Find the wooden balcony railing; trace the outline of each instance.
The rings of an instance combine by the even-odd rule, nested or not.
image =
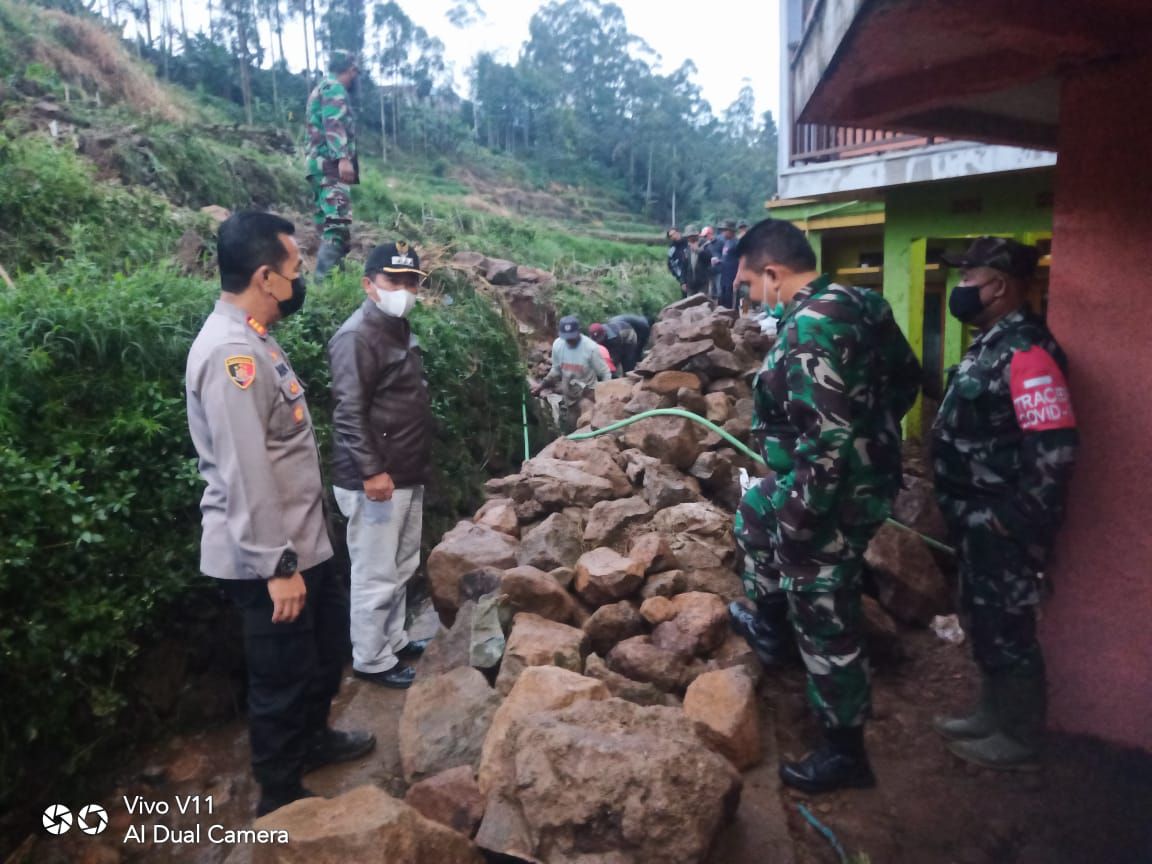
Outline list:
[[[940,143],[947,139],[920,136],[894,132],[812,124],[796,124],[792,141],[791,162],[793,166],[875,155],[894,150],[908,149]]]

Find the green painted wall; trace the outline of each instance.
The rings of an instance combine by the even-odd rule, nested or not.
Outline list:
[[[922,356],[925,272],[925,256],[938,249],[947,252],[963,250],[971,237],[987,234],[1013,235],[1024,241],[1034,239],[1025,235],[1050,233],[1052,226],[1052,170],[1048,170],[896,187],[886,190],[886,218],[884,244],[884,294],[914,349]],[[959,362],[966,336],[958,323],[948,316],[944,328],[944,367]],[[919,405],[906,421],[906,433],[915,438],[921,434]],[[956,282],[956,273],[929,274],[929,278],[942,279],[946,287]]]

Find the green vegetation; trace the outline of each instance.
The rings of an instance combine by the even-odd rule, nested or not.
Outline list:
[[[166,202],[142,190],[132,191],[94,184],[92,168],[69,150],[38,138],[9,139],[0,134],[0,264],[13,273],[57,258],[64,254],[81,254],[104,267],[125,267],[164,255],[179,231]],[[126,226],[130,230],[117,230],[117,226]],[[146,232],[136,229],[147,224]]]
[[[207,231],[208,220],[172,214],[162,196],[94,181],[90,165],[44,138],[4,139],[0,181],[0,252],[13,266],[16,290],[0,287],[0,587],[0,689],[7,705],[0,717],[0,801],[5,803],[40,765],[60,766],[40,776],[59,778],[81,769],[140,727],[124,721],[135,704],[130,672],[143,646],[170,628],[189,593],[207,590],[197,573],[200,481],[186,427],[182,380],[186,352],[217,292],[213,279],[183,276],[164,262],[182,225]],[[513,470],[521,454],[520,410],[525,369],[499,307],[456,271],[440,266],[433,273],[429,303],[414,312],[414,326],[424,344],[438,427],[434,449],[435,475],[429,490],[426,537],[431,541],[479,504],[482,482],[493,473]],[[460,188],[433,175],[389,188],[381,175],[369,170],[361,209],[390,218],[435,258],[455,248],[470,248],[556,269],[560,281],[540,299],[588,318],[636,308],[652,314],[671,298],[660,249],[591,239],[569,229],[468,210]],[[357,276],[349,273],[312,287],[305,310],[277,331],[308,389],[323,454],[330,452],[326,341],[362,299]],[[195,159],[196,147],[173,153],[173,159]]]
[[[128,56],[115,30],[77,6],[77,16],[0,1],[0,263],[16,281],[12,289],[0,281],[0,622],[0,809],[12,804],[26,783],[66,782],[104,753],[158,724],[139,712],[131,674],[144,649],[159,635],[180,632],[187,598],[211,591],[197,573],[200,481],[186,427],[183,384],[185,355],[218,290],[210,271],[189,276],[170,261],[180,234],[192,230],[211,245],[212,221],[194,211],[205,204],[306,212],[299,158],[286,152],[299,129],[288,125],[307,91],[307,76],[252,67],[244,93],[235,79],[238,48],[223,48],[221,39],[189,36],[175,52],[171,32],[136,46],[170,81],[184,81],[196,94],[157,82],[147,65]],[[365,87],[365,103],[384,94],[382,115],[365,114],[365,144],[387,146],[387,162],[363,157],[364,181],[354,192],[358,232],[407,237],[432,265],[430,299],[412,318],[423,344],[438,425],[425,537],[431,541],[478,505],[484,479],[515,469],[522,447],[520,424],[525,368],[514,336],[489,291],[445,263],[463,248],[553,271],[557,282],[538,287],[538,302],[591,321],[623,310],[653,315],[676,295],[656,229],[614,167],[581,151],[586,142],[542,138],[509,147],[476,140],[474,107],[436,91],[435,41],[414,32],[399,36],[386,76],[379,56],[373,55],[383,87]],[[306,309],[277,331],[307,387],[323,455],[329,453],[330,413],[326,341],[362,299],[353,264],[349,273],[311,287]],[[285,128],[243,129],[220,124],[246,105],[252,116]],[[222,16],[244,5],[221,3]]]

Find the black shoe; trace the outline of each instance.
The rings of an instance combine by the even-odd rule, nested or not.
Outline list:
[[[382,672],[364,672],[357,670],[353,671],[354,676],[375,684],[395,689],[408,689],[415,680],[415,671],[410,667],[398,665],[392,669]]]
[[[396,657],[402,660],[406,660],[415,659],[421,656],[432,639],[422,639],[420,640],[412,640],[403,648],[396,652]]]
[[[354,760],[360,758],[373,750],[376,743],[375,736],[365,731],[344,731],[327,728],[315,735],[310,743],[305,759],[302,773],[308,773],[326,765]]]
[[[266,815],[297,800],[318,796],[298,783],[288,787],[270,786],[262,787],[261,794],[256,810],[257,818]]]
[[[781,765],[779,775],[784,784],[810,794],[818,794],[842,788],[871,788],[877,784],[863,745],[863,727],[827,730],[827,742],[797,762],[786,762]]]
[[[759,611],[754,611],[738,601],[732,601],[728,608],[733,631],[744,638],[765,666],[779,665],[795,659],[796,651],[791,632],[786,617],[786,605],[783,615],[776,614],[774,609],[770,619]]]

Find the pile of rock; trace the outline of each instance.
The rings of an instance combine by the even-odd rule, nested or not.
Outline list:
[[[681,417],[659,417],[586,441],[556,440],[513,475],[488,482],[488,499],[472,518],[458,523],[432,551],[427,567],[434,602],[447,626],[429,646],[407,698],[399,737],[409,803],[428,818],[468,835],[486,850],[537,862],[704,860],[718,830],[737,805],[742,771],[761,759],[755,683],[762,669],[746,644],[730,630],[726,604],[744,593],[734,569],[733,512],[740,498],[739,467],[759,474],[758,466],[715,433]],[[695,297],[667,307],[653,329],[653,348],[631,377],[600,383],[580,425],[594,430],[651,409],[677,407],[699,414],[746,442],[753,411],[750,382],[770,341],[756,326]],[[885,529],[868,557],[881,582],[881,601],[901,620],[919,624],[948,604],[943,578],[922,540],[906,532]],[[905,518],[936,533],[929,487],[913,477],[901,504]],[[899,630],[882,605],[868,602],[868,625],[896,654]]]

